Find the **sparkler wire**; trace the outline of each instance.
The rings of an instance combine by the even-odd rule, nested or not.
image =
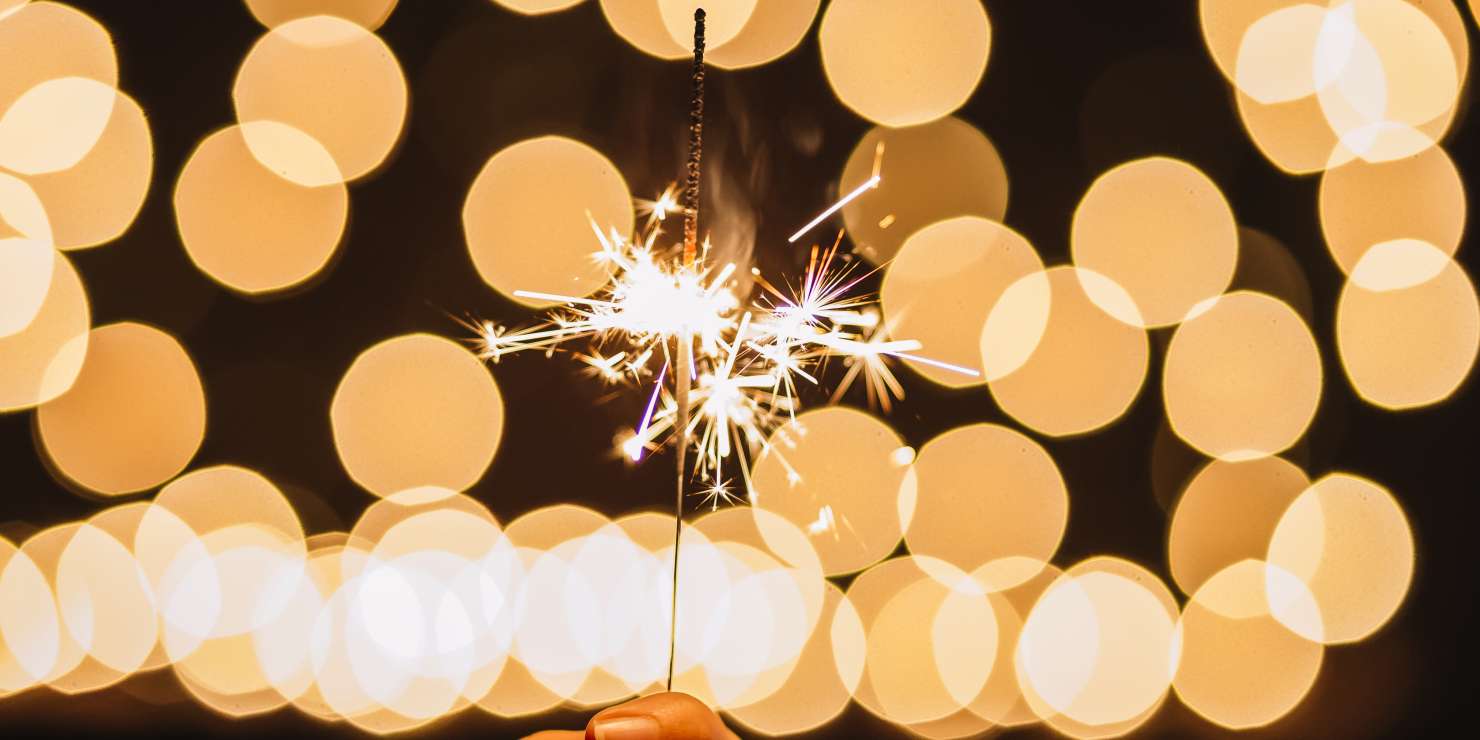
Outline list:
[[[670,611],[670,640],[666,686],[672,692],[676,649],[677,607],[679,567],[679,548],[682,528],[690,402],[692,340],[686,331],[680,331],[675,338],[675,399],[677,406],[675,521]],[[683,194],[685,219],[684,226],[683,266],[690,269],[693,265],[697,251],[697,242],[704,103],[704,85],[705,11],[699,7],[694,13],[694,36],[690,114],[689,148],[687,162],[687,183]]]

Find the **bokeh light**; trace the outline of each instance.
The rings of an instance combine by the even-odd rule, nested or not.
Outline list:
[[[483,364],[468,349],[450,340],[424,333],[391,338],[366,350],[351,364],[337,388],[330,410],[336,450],[350,477],[371,493],[382,496],[422,486],[438,486],[460,492],[477,482],[491,462],[503,430],[503,403],[497,386]]]
[[[1359,396],[1378,407],[1406,410],[1439,402],[1451,396],[1472,371],[1480,345],[1480,304],[1472,281],[1463,268],[1437,248],[1423,241],[1399,240],[1376,245],[1357,264],[1342,291],[1336,310],[1336,344],[1343,368]]]
[[[0,232],[0,338],[12,335],[26,328],[36,317],[48,296],[56,261],[52,246],[52,234],[47,212],[33,190],[22,180],[0,173],[0,226],[9,227]]]
[[[337,172],[322,167],[304,168],[300,157],[294,157],[268,133],[273,129],[244,126],[243,130],[249,150],[268,169],[304,186],[319,186],[360,178],[380,166],[399,139],[407,112],[407,86],[394,53],[381,39],[348,19],[322,15],[297,19],[275,26],[256,43],[243,61],[232,90],[238,123],[270,122],[283,124],[306,134],[325,148],[337,166]]]
[[[579,4],[583,0],[492,0],[499,5],[519,13],[533,15],[555,12],[569,8]]]
[[[1299,315],[1279,299],[1249,291],[1236,291],[1202,305],[1194,317],[1182,323],[1169,343],[1163,378],[1163,394],[1169,421],[1178,436],[1208,456],[1233,461],[1278,454],[1297,442],[1311,423],[1320,400],[1323,380],[1321,361],[1315,339]]]
[[[57,248],[66,250],[96,246],[116,239],[131,226],[142,207],[153,177],[154,151],[148,120],[137,102],[119,91],[111,104],[111,114],[95,144],[75,165],[64,170],[29,177],[28,181],[46,207]]]
[[[1099,307],[1124,322],[1151,327],[1171,325],[1181,321],[1195,304],[1221,294],[1231,281],[1237,261],[1238,235],[1232,212],[1217,185],[1196,168],[1180,160],[1158,157],[1125,163],[1101,175],[1090,187],[1074,213],[1071,240],[1075,266],[1105,276],[1126,290],[1134,304],[1129,308],[1113,294],[1102,296],[1087,282],[1085,290]]]
[[[1076,724],[1098,729],[1112,725],[1116,734],[1127,732],[1160,703],[1168,690],[1176,666],[1175,625],[1179,613],[1169,591],[1153,574],[1127,561],[1100,556],[1086,560],[1066,570],[1041,596],[1024,621],[1016,652],[1017,678],[1027,700],[1048,723],[1066,734],[1078,735]]]
[[[974,216],[962,216],[938,222],[911,234],[887,268],[879,293],[886,328],[894,338],[917,340],[922,346],[920,353],[934,360],[982,372],[979,336],[988,315],[1007,287],[1022,277],[1042,271],[1042,262],[1034,248],[1020,234],[998,223]],[[952,388],[985,383],[983,375],[973,376],[905,358],[904,363],[928,379]]]
[[[5,15],[0,26],[0,48],[6,49],[8,62],[0,73],[0,116],[7,115],[17,100],[42,83],[63,78],[83,78],[113,89],[118,83],[117,61],[111,35],[97,21],[71,6],[53,2],[30,2]],[[73,123],[100,125],[107,120],[108,108],[102,108],[101,121],[95,120],[100,111],[92,110],[94,120]],[[27,147],[27,142],[3,142],[3,146]],[[27,156],[34,156],[33,152],[17,151]],[[105,101],[110,108],[112,99]]]
[[[43,174],[67,169],[75,165],[96,145],[111,116],[117,94],[112,86],[87,77],[66,77],[42,82],[19,96],[0,116],[0,166],[24,175]]]
[[[984,6],[975,0],[948,0],[935,4],[927,14],[909,0],[836,0],[824,11],[819,30],[822,65],[832,87],[841,102],[869,121],[891,127],[914,126],[947,116],[966,102],[984,75],[991,46],[991,28]]]
[[[1356,160],[1328,170],[1321,177],[1319,211],[1322,229],[1328,249],[1342,271],[1349,274],[1374,245],[1404,239],[1424,241],[1452,256],[1458,250],[1466,219],[1466,195],[1457,169],[1444,148],[1433,147],[1411,157],[1375,164]]]
[[[296,183],[263,166],[248,148],[243,126],[229,126],[206,137],[189,156],[174,189],[174,209],[181,240],[190,259],[208,276],[229,288],[251,294],[283,290],[306,281],[325,267],[340,241],[348,218],[348,196],[343,183],[310,188]]]
[[[40,443],[48,459],[69,480],[90,491],[106,495],[119,495],[145,490],[161,484],[183,471],[203,440],[206,428],[206,398],[196,367],[179,341],[165,332],[143,324],[126,322],[95,328],[89,337],[87,354],[77,380],[66,394],[40,406],[35,417]]]
[[[1312,610],[1290,595],[1290,587],[1270,578],[1270,604],[1275,618],[1305,639],[1331,644],[1351,642],[1368,636],[1386,623],[1401,604],[1411,582],[1414,565],[1414,544],[1412,531],[1400,505],[1389,492],[1368,479],[1337,472],[1317,480],[1290,505],[1274,531],[1268,547],[1267,562],[1278,571],[1283,571],[1308,588],[1314,600],[1318,621],[1308,618]]]
[[[1086,433],[1109,424],[1124,414],[1141,389],[1146,376],[1149,349],[1145,331],[1135,322],[1125,322],[1101,309],[1099,304],[1114,305],[1121,316],[1134,312],[1134,304],[1126,292],[1109,279],[1081,268],[1058,266],[1023,277],[1008,287],[990,313],[980,335],[982,359],[992,396],[1006,413],[1033,430],[1056,436]]]
[[[1247,559],[1263,559],[1270,539],[1286,508],[1309,486],[1308,476],[1296,465],[1277,456],[1239,462],[1211,461],[1200,470],[1181,493],[1171,517],[1168,533],[1168,562],[1173,580],[1183,593],[1193,595],[1216,573]]]
[[[936,222],[960,216],[975,216],[1002,223],[1008,204],[1008,177],[1001,158],[993,144],[974,125],[953,116],[928,124],[897,129],[876,126],[856,144],[839,177],[839,193],[850,192],[869,180],[878,164],[882,181],[866,197],[855,199],[842,209],[843,221],[859,255],[881,266],[893,259],[905,240],[918,231]],[[885,156],[880,161],[880,146]]]
[[[950,430],[924,444],[914,462],[914,474],[905,484],[917,487],[914,510],[905,533],[905,542],[913,554],[943,560],[967,572],[992,568],[986,579],[994,591],[1007,590],[1032,577],[1056,550],[1065,530],[1069,507],[1068,490],[1051,456],[1031,438],[1006,427],[990,424],[975,424]]]
[[[588,295],[608,282],[607,268],[592,257],[601,250],[593,228],[604,234],[609,230],[624,236],[631,233],[635,218],[628,186],[615,166],[596,150],[570,139],[550,136],[523,141],[502,150],[490,158],[471,185],[462,212],[464,231],[471,260],[484,281],[508,298],[533,307],[553,306],[554,300],[514,297],[516,289],[579,297]]]
[[[1274,567],[1256,559],[1244,559],[1217,571],[1196,589],[1184,609],[1179,622],[1180,656],[1172,686],[1181,701],[1200,715],[1231,730],[1265,726],[1283,717],[1306,696],[1321,669],[1324,646],[1293,633],[1271,615],[1266,592],[1266,570]]]
[[[71,262],[62,253],[53,253],[54,262],[43,302],[28,324],[18,332],[0,338],[0,355],[6,359],[0,366],[0,411],[20,410],[50,401],[66,392],[78,377],[86,355],[91,318],[90,305],[79,276]]]
[[[890,427],[868,414],[839,406],[806,411],[776,431],[753,467],[753,506],[778,514],[810,534],[826,575],[836,575],[858,571],[886,557],[900,542],[902,531],[901,488],[909,467],[898,463],[894,454],[904,443]]]
[[[44,575],[26,552],[0,536],[0,696],[21,691],[35,685],[50,673],[58,656],[61,627],[52,590]]]
[[[258,21],[268,28],[273,28],[294,20],[319,15],[331,15],[351,21],[364,28],[373,31],[385,21],[397,5],[398,0],[245,0],[247,8]]]
[[[819,8],[821,0],[755,0],[754,8],[744,25],[733,38],[706,51],[706,63],[725,69],[737,69],[762,65],[784,56],[798,46],[810,28]]]

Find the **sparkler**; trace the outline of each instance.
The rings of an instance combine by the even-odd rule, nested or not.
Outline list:
[[[702,144],[704,71],[704,10],[696,11],[686,184],[677,203],[672,185],[655,201],[639,204],[648,222],[630,237],[591,224],[599,249],[592,257],[608,269],[609,283],[590,298],[520,290],[514,295],[560,303],[545,323],[513,330],[490,322],[471,322],[479,357],[495,362],[512,353],[534,350],[552,354],[579,340],[589,349],[574,353],[592,375],[608,383],[629,382],[651,387],[640,422],[619,449],[634,462],[670,443],[676,452],[675,537],[667,687],[672,690],[679,544],[689,472],[686,457],[691,443],[695,451],[694,476],[708,485],[696,494],[712,509],[739,500],[727,475],[737,472],[745,498],[754,504],[758,495],[752,484],[751,461],[770,451],[795,481],[800,476],[768,441],[772,433],[797,415],[799,384],[821,385],[816,369],[830,357],[842,357],[850,369],[832,397],[834,402],[862,375],[870,402],[888,410],[891,398],[902,398],[903,391],[884,358],[905,358],[975,376],[977,371],[921,357],[919,341],[890,339],[872,298],[858,293],[858,285],[874,271],[860,273],[838,256],[842,232],[828,249],[813,245],[805,274],[797,285],[774,285],[753,268],[750,272],[761,289],[759,297],[747,304],[736,292],[736,264],[710,265],[708,240],[698,242],[699,185]],[[882,149],[877,151],[873,176],[791,236],[793,243],[852,200],[879,186]],[[683,242],[676,257],[657,244],[663,222],[676,211],[684,215]],[[829,507],[810,531],[831,528],[833,514]]]

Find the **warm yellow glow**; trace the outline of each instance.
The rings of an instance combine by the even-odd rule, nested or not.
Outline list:
[[[107,30],[94,19],[69,5],[53,2],[31,2],[4,14],[4,22],[0,24],[0,49],[6,49],[7,59],[25,61],[7,63],[0,71],[0,116],[4,116],[21,97],[41,83],[62,78],[87,78],[111,89],[118,83],[117,61],[112,40]],[[59,127],[79,123],[54,121]],[[104,109],[101,116],[106,120],[108,111]]]
[[[991,28],[984,6],[974,0],[951,0],[935,3],[927,13],[909,0],[839,0],[830,4],[824,13],[818,32],[824,72],[841,102],[870,121],[892,127],[919,125],[950,114],[966,102],[980,81],[986,67],[991,43]]]
[[[0,536],[0,696],[24,690],[38,683],[51,673],[60,651],[61,627],[52,590],[45,576],[27,553]]]
[[[347,370],[336,391],[330,410],[336,450],[350,477],[371,493],[382,496],[421,486],[437,486],[462,491],[477,482],[491,462],[503,431],[503,403],[496,383],[477,357],[456,342],[428,334],[410,334],[386,340],[363,352]]]
[[[1284,625],[1305,638],[1329,644],[1351,642],[1365,638],[1386,623],[1401,604],[1412,579],[1414,563],[1414,537],[1400,505],[1388,491],[1369,480],[1338,472],[1318,480],[1292,503],[1279,522],[1269,544],[1267,562],[1306,585],[1314,599],[1318,620],[1309,618],[1312,610],[1271,585],[1270,603],[1272,612]]]
[[[749,729],[769,735],[797,734],[818,728],[840,715],[847,706],[852,694],[851,686],[840,676],[836,665],[837,641],[830,626],[837,622],[846,624],[853,607],[837,586],[824,581],[823,600],[818,623],[806,638],[806,642],[783,683],[766,697],[750,704],[728,708],[727,713],[730,718]],[[855,646],[856,651],[862,652],[862,646]]]
[[[893,259],[906,239],[921,229],[947,218],[970,215],[1002,223],[1008,205],[1008,179],[1001,157],[991,142],[974,125],[953,116],[925,125],[898,129],[877,127],[869,131],[853,149],[839,177],[839,193],[848,193],[877,174],[882,175],[879,185],[865,198],[856,199],[842,209],[844,223],[857,252],[874,264],[884,265]]]
[[[1336,344],[1343,367],[1356,392],[1365,400],[1386,409],[1406,409],[1437,403],[1453,395],[1473,369],[1480,346],[1480,305],[1473,283],[1461,265],[1433,246],[1420,241],[1404,240],[1379,244],[1359,261],[1342,291],[1336,311]]]
[[[149,126],[143,111],[130,96],[116,92],[111,115],[95,144],[77,164],[63,171],[29,177],[28,181],[47,208],[57,249],[78,249],[99,245],[116,239],[128,229],[141,209],[152,179],[154,163],[154,152]]]
[[[962,216],[938,222],[911,234],[886,270],[879,295],[884,322],[891,336],[920,342],[920,352],[934,360],[983,372],[979,335],[990,311],[1007,287],[1022,277],[1042,271],[1043,263],[1034,249],[1020,234],[1001,224],[975,216]],[[904,363],[930,380],[953,388],[985,383],[985,375],[972,376],[906,358]]]
[[[496,4],[522,14],[534,15],[560,11],[572,7],[583,0],[493,0]]]
[[[1316,96],[1310,96],[1293,101],[1269,105],[1260,104],[1244,93],[1235,91],[1235,98],[1240,119],[1253,144],[1276,167],[1288,174],[1299,175],[1322,171],[1333,162],[1333,152],[1338,146],[1338,138],[1326,120]]]
[[[1040,598],[1025,619],[1016,654],[1018,680],[1029,703],[1057,729],[1059,718],[1093,727],[1114,725],[1120,733],[1130,729],[1119,724],[1143,719],[1165,696],[1177,663],[1175,638],[1176,606],[1169,592],[1153,574],[1124,560],[1095,557],[1068,569]]]
[[[1458,171],[1445,149],[1433,147],[1410,157],[1376,164],[1357,160],[1329,169],[1322,175],[1319,198],[1320,219],[1327,246],[1339,267],[1349,274],[1374,245],[1401,239],[1422,240],[1452,256],[1458,249],[1466,221],[1466,194]]]
[[[52,267],[42,303],[27,325],[18,332],[0,338],[0,355],[6,359],[0,366],[0,412],[27,408],[49,401],[65,393],[78,377],[86,354],[91,318],[89,303],[79,276],[69,260],[61,253],[54,253]]]
[[[1013,556],[1047,562],[1056,550],[1065,530],[1068,512],[1068,493],[1052,457],[1032,439],[1006,427],[990,424],[975,424],[953,429],[927,442],[914,462],[914,480],[918,488],[915,507],[904,538],[912,554],[941,559],[969,572]],[[999,566],[991,582],[992,590],[1007,590],[1030,577],[1037,571],[1020,568],[1014,574]]]
[[[1193,166],[1179,160],[1158,157],[1133,161],[1109,170],[1094,181],[1074,213],[1071,238],[1074,265],[1104,276],[1125,289],[1135,305],[1127,310],[1120,301],[1102,297],[1087,284],[1086,291],[1100,308],[1125,322],[1153,327],[1179,323],[1196,303],[1220,295],[1233,278],[1238,252],[1237,228],[1230,207],[1216,184]]]
[[[1250,26],[1277,11],[1300,4],[1304,0],[1199,0],[1198,7],[1203,38],[1212,59],[1230,82],[1235,80],[1240,47]]]
[[[527,140],[503,149],[488,160],[470,188],[461,214],[471,260],[485,282],[506,296],[530,306],[543,307],[563,302],[549,298],[514,296],[517,290],[581,297],[593,293],[607,282],[609,266],[594,258],[601,251],[592,236],[592,223],[603,233],[631,234],[634,218],[630,192],[618,169],[596,150],[570,139],[554,136]]]
[[[89,490],[106,495],[133,493],[158,486],[181,472],[203,442],[206,426],[206,402],[200,378],[190,357],[176,339],[158,329],[138,323],[126,322],[94,328],[89,339],[87,355],[77,380],[66,394],[39,407],[36,418],[39,440],[48,458],[65,477]]]
[[[1169,421],[1178,436],[1206,455],[1232,461],[1251,459],[1280,453],[1297,442],[1311,423],[1320,400],[1323,378],[1319,353],[1314,337],[1299,315],[1279,299],[1249,291],[1235,291],[1202,306],[1179,327],[1169,343],[1163,379],[1163,392]]]
[[[681,47],[692,47],[694,35],[694,21],[695,9],[703,7],[706,11],[706,47],[721,48],[738,34],[747,23],[758,4],[758,0],[732,0],[722,3],[706,2],[702,0],[656,0],[660,17],[672,40]]]
[[[1262,104],[1288,102],[1316,93],[1316,54],[1317,42],[1327,15],[1326,10],[1317,5],[1302,3],[1280,8],[1255,20],[1246,28],[1239,44],[1235,62],[1233,80],[1237,88]]]
[[[1328,12],[1321,39],[1316,48],[1316,72],[1320,105],[1330,127],[1340,136],[1342,151],[1369,161],[1381,161],[1409,156],[1430,146],[1444,135],[1455,113],[1462,78],[1457,58],[1439,24],[1413,4],[1402,0],[1353,0],[1332,7]]]
[[[1072,266],[1058,266],[1022,278],[1010,286],[990,313],[981,333],[981,351],[990,389],[999,406],[1014,419],[1039,432],[1056,436],[1087,433],[1112,422],[1124,413],[1140,391],[1149,361],[1146,331],[1135,324],[1119,320],[1092,302],[1085,287],[1092,284],[1101,304],[1114,305],[1122,313],[1134,305],[1124,291],[1107,278]]]
[[[158,636],[158,618],[151,593],[136,561],[126,545],[99,527],[86,523],[74,533],[58,560],[55,583],[57,603],[63,624],[71,636],[91,657],[118,674],[119,679],[141,668],[155,646]]]
[[[1205,718],[1224,727],[1243,729],[1266,725],[1284,716],[1305,697],[1320,671],[1324,648],[1290,631],[1270,614],[1266,592],[1266,571],[1274,567],[1256,559],[1245,559],[1224,567],[1198,587],[1180,617],[1180,658],[1172,686],[1183,703]]]
[[[706,50],[705,63],[724,69],[746,68],[767,63],[787,54],[797,47],[810,29],[820,5],[820,0],[755,0],[754,7],[743,27],[731,39]]]
[[[0,116],[0,166],[24,175],[35,175],[65,170],[77,164],[96,145],[111,116],[117,94],[111,85],[83,77],[65,77],[42,82],[19,96]]]
[[[121,677],[119,673],[88,659],[86,648],[78,643],[55,601],[56,576],[60,558],[74,535],[84,524],[80,522],[72,522],[44,529],[28,537],[20,546],[20,551],[34,566],[42,579],[55,611],[56,641],[50,642],[50,616],[43,610],[23,616],[21,622],[32,629],[40,627],[41,633],[21,629],[19,634],[42,638],[49,660],[44,667],[49,671],[38,680],[62,692],[71,694],[116,683]],[[42,617],[39,623],[24,617]],[[10,620],[20,615],[11,614]]]
[[[293,20],[318,15],[330,15],[349,20],[369,30],[374,30],[382,24],[396,7],[398,0],[245,0],[249,10],[258,21],[268,28],[273,28]]]
[[[25,181],[0,173],[0,338],[16,334],[32,323],[46,301],[57,261],[53,251],[52,232],[47,213],[34,191]]]
[[[690,56],[692,33],[690,29],[689,41],[681,44],[669,33],[657,0],[599,0],[602,12],[614,32],[619,36],[643,52],[662,59],[676,59]]]
[[[754,464],[752,505],[777,514],[808,532],[827,576],[858,571],[886,557],[900,541],[902,533],[898,504],[901,486],[908,468],[892,461],[892,453],[904,443],[885,423],[867,414],[843,407],[828,407],[805,412],[775,432]],[[808,528],[819,519],[823,507],[828,507],[830,526]]]
[[[1168,536],[1168,561],[1173,579],[1184,594],[1195,594],[1211,576],[1227,567],[1250,558],[1263,559],[1271,536],[1289,504],[1307,488],[1310,480],[1298,466],[1279,457],[1267,457],[1243,462],[1212,461],[1202,468],[1182,492],[1172,513]]]
[[[256,43],[244,59],[231,92],[240,124],[262,121],[285,124],[304,133],[321,144],[331,155],[343,180],[355,180],[380,167],[400,137],[407,110],[407,85],[395,55],[381,39],[350,20],[324,15],[297,19],[275,26]],[[326,185],[325,178],[303,175],[300,162],[269,142],[259,142],[255,129],[245,129],[249,150],[268,169],[306,186]],[[316,167],[312,173],[321,175],[325,170]]]
[[[340,241],[348,216],[348,195],[342,183],[314,188],[296,184],[266,168],[251,154],[241,126],[231,126],[207,136],[190,156],[180,174],[174,190],[174,209],[182,242],[190,259],[208,276],[227,287],[246,293],[261,293],[285,289],[304,282],[325,267]]]

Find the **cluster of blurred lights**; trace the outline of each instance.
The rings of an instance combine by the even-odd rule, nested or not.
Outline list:
[[[1270,724],[1297,706],[1317,677],[1326,647],[1369,637],[1401,606],[1413,571],[1413,536],[1398,501],[1377,483],[1339,472],[1316,479],[1282,456],[1308,432],[1326,385],[1302,267],[1276,239],[1240,225],[1218,186],[1191,164],[1159,156],[1121,164],[1095,179],[1072,216],[1070,264],[1049,265],[1007,221],[1008,173],[989,138],[952,114],[974,91],[986,68],[992,28],[978,0],[943,0],[937,15],[894,0],[834,0],[818,25],[824,71],[842,103],[874,123],[840,171],[839,193],[868,180],[878,144],[891,152],[881,187],[840,211],[860,257],[883,266],[881,326],[980,378],[905,361],[925,381],[986,391],[1021,426],[1052,437],[1087,434],[1118,421],[1142,393],[1151,361],[1150,332],[1168,332],[1161,387],[1170,432],[1207,458],[1169,506],[1169,585],[1141,566],[1109,556],[1052,565],[1069,517],[1069,490],[1047,450],[1023,433],[994,423],[960,426],[912,450],[883,420],[848,407],[808,411],[777,430],[754,463],[756,506],[702,515],[682,538],[676,686],[760,733],[787,734],[820,727],[852,702],[923,737],[948,738],[1040,721],[1074,738],[1125,734],[1148,720],[1171,694],[1214,723],[1235,729]],[[398,336],[367,349],[346,371],[329,410],[338,457],[351,479],[378,497],[350,531],[307,535],[286,497],[260,473],[227,466],[186,471],[206,434],[206,394],[188,351],[169,333],[131,321],[93,328],[86,291],[65,252],[111,242],[133,222],[153,174],[153,151],[145,112],[117,87],[117,60],[107,30],[69,6],[0,1],[0,49],[29,63],[0,67],[0,412],[34,409],[40,453],[66,485],[106,497],[163,488],[154,496],[0,545],[0,696],[40,686],[81,694],[147,671],[170,670],[199,703],[238,717],[285,707],[381,733],[405,730],[474,707],[504,718],[608,703],[660,687],[666,669],[673,518],[648,512],[615,519],[571,505],[537,510],[504,525],[464,492],[486,473],[504,432],[501,392],[477,357],[454,341],[428,335]],[[1471,374],[1480,342],[1480,301],[1455,255],[1463,233],[1467,195],[1440,141],[1455,116],[1470,52],[1461,18],[1451,2],[1202,0],[1202,28],[1211,56],[1233,85],[1248,136],[1274,165],[1291,174],[1320,173],[1318,216],[1335,267],[1347,276],[1336,310],[1334,345],[1351,388],[1369,403],[1395,411],[1441,403]],[[300,286],[327,266],[345,230],[349,183],[378,169],[397,144],[407,112],[406,85],[393,53],[373,32],[397,3],[246,0],[268,31],[245,56],[232,91],[238,122],[204,138],[178,175],[173,200],[183,247],[202,272],[233,291],[262,294]],[[625,180],[605,156],[572,139],[549,137],[518,143],[493,156],[470,188],[462,216],[471,262],[488,285],[535,308],[551,303],[513,290],[587,296],[607,277],[590,259],[590,219],[629,234],[635,217]],[[812,25],[820,3],[755,0],[711,8],[711,61],[722,68],[758,65],[790,51]],[[692,0],[599,1],[612,29],[647,54],[683,58]],[[521,14],[562,10],[580,0],[496,0]],[[846,591],[826,579],[855,573]]]

